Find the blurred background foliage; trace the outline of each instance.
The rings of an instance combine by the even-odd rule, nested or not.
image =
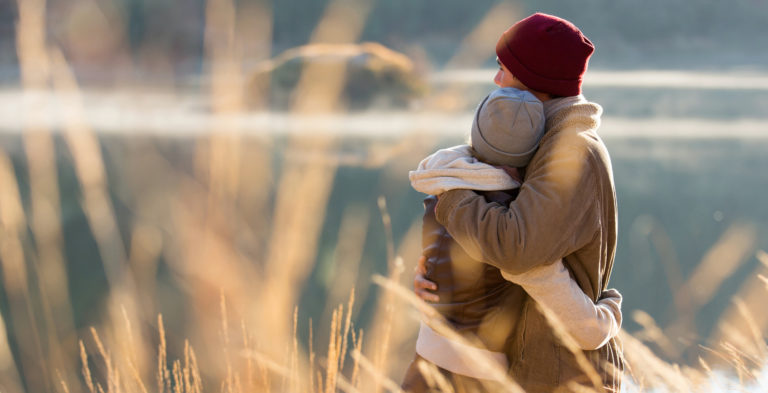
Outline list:
[[[768,317],[763,311],[768,269],[768,171],[768,75],[768,2],[757,0],[714,1],[652,0],[645,1],[285,0],[24,0],[0,2],[0,143],[13,179],[1,184],[0,201],[12,201],[17,186],[22,217],[0,214],[17,225],[0,235],[20,238],[25,263],[12,265],[4,253],[0,302],[10,356],[0,342],[0,357],[15,360],[27,391],[55,391],[57,366],[72,387],[84,380],[72,356],[83,339],[97,380],[109,380],[109,369],[94,347],[90,326],[104,332],[113,357],[137,361],[140,373],[152,380],[160,314],[164,315],[168,357],[183,358],[187,337],[200,352],[202,377],[213,389],[253,370],[247,359],[220,355],[223,350],[258,350],[289,371],[333,373],[327,368],[299,367],[286,347],[307,352],[333,344],[337,307],[356,289],[356,300],[347,311],[356,331],[365,330],[369,354],[381,373],[398,380],[411,354],[417,325],[414,309],[386,298],[370,277],[375,274],[390,275],[407,287],[420,249],[421,197],[408,185],[407,172],[434,149],[462,142],[471,122],[472,108],[492,87],[493,50],[498,35],[514,21],[538,10],[573,20],[597,45],[583,91],[606,109],[600,131],[612,155],[619,206],[619,244],[611,285],[624,292],[625,329],[668,362],[660,373],[669,376],[723,358],[702,345],[727,351],[734,373],[751,377],[765,366]],[[316,68],[301,46],[377,42],[387,55],[336,56],[344,61]],[[45,3],[40,36],[19,37],[19,4]],[[392,106],[384,105],[366,89],[406,91],[420,100]],[[125,319],[136,327],[134,347],[126,349]],[[226,329],[247,343],[242,347],[223,345]],[[652,369],[652,355],[634,363],[637,371]],[[361,94],[378,110],[358,112]],[[360,58],[367,67],[339,78]],[[61,267],[46,253],[61,247]],[[640,383],[665,385],[671,381],[658,376]],[[397,63],[396,72],[370,73]],[[630,355],[644,353],[629,340]],[[20,41],[40,50],[23,52]],[[38,367],[45,370],[46,380],[36,379]]]

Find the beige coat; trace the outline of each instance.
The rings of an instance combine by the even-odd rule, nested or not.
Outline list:
[[[549,101],[544,105],[565,106],[547,115],[546,132],[535,155],[529,165],[518,198],[507,206],[487,202],[471,190],[452,190],[440,195],[436,211],[437,219],[469,255],[513,274],[523,273],[535,267],[561,259],[583,291],[595,302],[607,287],[615,255],[617,228],[616,198],[610,159],[604,144],[597,134],[602,110],[599,105],[569,98]],[[550,392],[572,381],[588,384],[586,373],[579,367],[572,353],[560,344],[546,320],[528,296],[519,304],[508,304],[510,312],[518,313],[521,320],[507,347],[511,376],[530,392]],[[595,367],[606,391],[619,391],[623,358],[620,343],[613,339],[599,350],[583,352]]]

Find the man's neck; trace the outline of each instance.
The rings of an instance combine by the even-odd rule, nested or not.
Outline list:
[[[544,102],[548,101],[552,99],[552,96],[548,93],[539,92],[535,91],[529,90],[536,98],[543,102]]]

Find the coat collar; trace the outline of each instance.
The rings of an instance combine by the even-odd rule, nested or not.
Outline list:
[[[566,107],[581,103],[586,103],[587,101],[582,94],[574,96],[562,97],[548,100],[543,102],[544,112],[546,118],[549,118],[555,113]]]
[[[597,129],[600,124],[600,119],[603,110],[601,106],[595,103],[587,101],[583,95],[558,98],[544,102],[544,111],[546,119],[546,132],[545,136],[550,136],[561,129],[570,125],[578,125],[582,128],[589,129]]]

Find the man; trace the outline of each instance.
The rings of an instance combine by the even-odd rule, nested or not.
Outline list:
[[[524,180],[518,197],[507,206],[489,202],[471,190],[452,190],[439,195],[435,212],[437,219],[466,252],[508,273],[519,274],[561,259],[582,290],[595,302],[606,291],[615,255],[617,224],[616,200],[611,164],[607,149],[597,134],[602,109],[581,96],[581,82],[594,47],[575,25],[558,17],[537,13],[516,23],[501,36],[496,47],[499,66],[494,82],[501,87],[513,87],[531,92],[544,103],[546,129],[538,150],[524,173]],[[572,383],[593,386],[587,372],[578,364],[575,355],[562,345],[547,321],[528,296],[507,307],[519,317],[507,346],[511,375],[527,392],[548,392],[565,388]],[[582,352],[596,370],[604,392],[619,392],[623,359],[619,341],[614,338],[599,350]],[[414,282],[415,292],[428,301],[433,300],[434,284],[423,278],[423,256]]]

